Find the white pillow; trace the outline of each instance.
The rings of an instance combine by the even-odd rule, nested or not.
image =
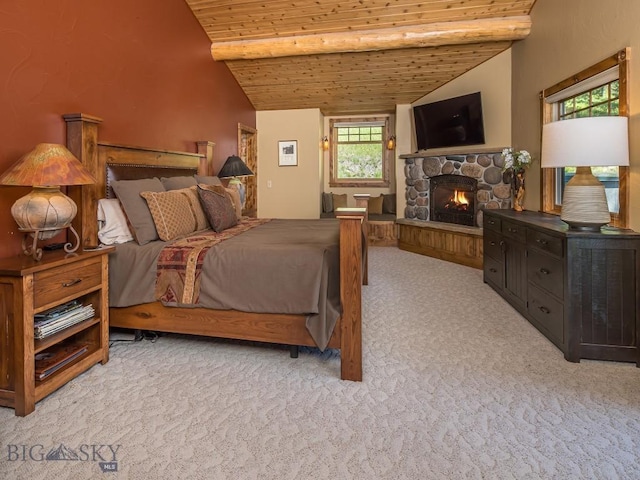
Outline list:
[[[98,203],[98,227],[99,225],[98,238],[102,244],[109,245],[130,242],[133,237],[127,224],[127,220],[118,199],[100,199]]]

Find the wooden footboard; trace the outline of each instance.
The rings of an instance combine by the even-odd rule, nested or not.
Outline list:
[[[67,125],[67,146],[94,176],[97,180],[97,184],[69,188],[69,193],[78,205],[78,215],[74,224],[84,248],[97,246],[97,201],[105,196],[107,165],[126,165],[135,167],[190,168],[202,175],[212,175],[213,142],[197,142],[198,154],[114,145],[98,141],[98,125],[103,121],[97,117],[81,114],[64,115]],[[306,318],[302,315],[244,313],[238,311],[167,307],[158,302],[131,307],[110,309],[110,325],[116,327],[209,336],[293,345],[316,346],[305,326]],[[328,346],[341,349],[341,379],[362,381],[361,301],[362,285],[366,280],[367,246],[362,234],[366,229],[366,208],[339,209],[336,216],[340,221],[340,269],[342,313]]]

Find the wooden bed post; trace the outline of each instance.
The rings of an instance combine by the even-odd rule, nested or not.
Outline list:
[[[362,226],[367,210],[360,208],[353,209],[338,209],[336,215],[340,222],[340,282],[342,311],[341,324],[341,378],[345,380],[362,381],[362,328],[361,324],[362,310],[363,256],[363,233]]]
[[[199,174],[205,176],[214,175],[213,166],[213,158],[215,143],[211,141],[196,141],[197,147],[197,153],[204,155],[204,156],[200,163],[199,170]]]
[[[98,200],[104,196],[104,184],[101,185],[101,179],[104,179],[104,173],[99,171],[98,160],[98,127],[103,119],[80,113],[62,115],[67,125],[67,147],[93,176],[97,180],[97,184],[72,187],[68,187],[68,195],[76,203],[78,210],[77,215],[73,221],[73,226],[80,236],[80,242],[83,248],[94,248],[98,247],[97,214]]]
[[[363,254],[364,256],[363,269],[363,285],[368,285],[368,257],[367,259],[368,251],[368,202],[371,196],[370,194],[352,194],[355,199],[357,208],[362,208],[366,209],[365,214],[364,220],[362,223],[362,229],[364,237],[364,241],[366,242],[367,246],[364,250]]]

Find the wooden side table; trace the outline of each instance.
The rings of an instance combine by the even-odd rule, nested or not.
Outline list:
[[[47,252],[40,261],[24,256],[0,260],[0,405],[14,408],[16,416],[24,416],[35,410],[35,403],[99,362],[106,364],[109,355],[108,346],[108,254],[113,248],[101,249],[70,254],[63,251]],[[84,305],[92,305],[95,311],[93,318],[82,321],[41,339],[34,338],[34,315],[50,310],[73,300],[77,300]],[[87,351],[42,380],[37,379],[35,373],[35,359],[37,355],[47,354],[65,345],[87,345]]]

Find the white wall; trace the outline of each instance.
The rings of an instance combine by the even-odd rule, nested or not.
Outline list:
[[[323,119],[319,109],[303,109],[299,110],[256,111],[256,125],[258,132],[258,216],[264,218],[319,218],[321,209],[322,175],[322,151],[320,143]],[[278,144],[279,140],[296,140],[298,151],[298,166],[278,166]]]

